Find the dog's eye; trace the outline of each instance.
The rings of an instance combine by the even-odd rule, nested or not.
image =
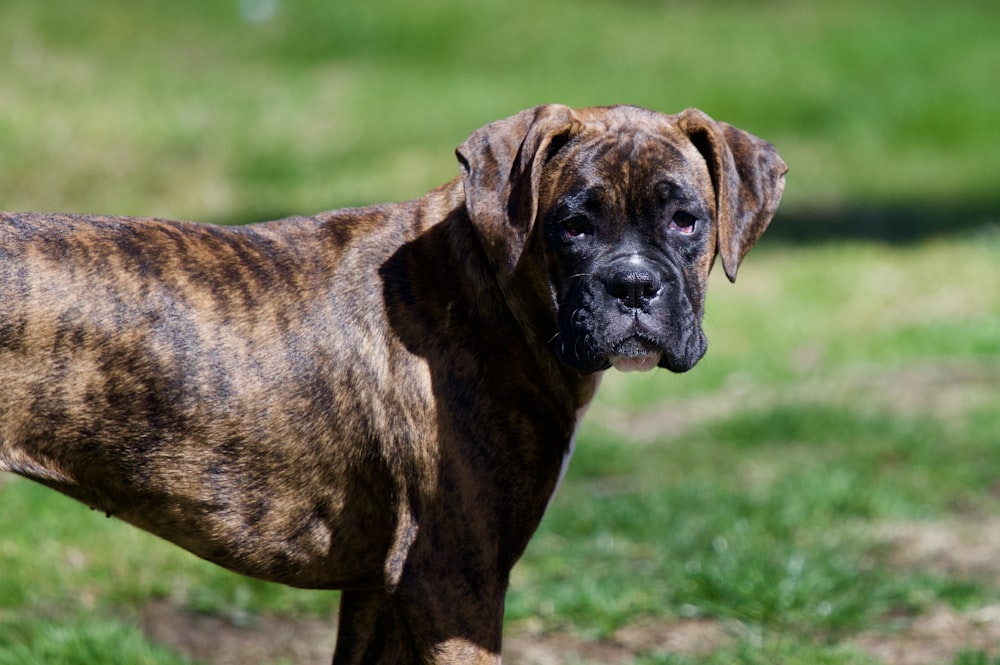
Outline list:
[[[576,238],[593,234],[593,225],[586,217],[577,215],[568,218],[560,222],[560,226],[565,237],[570,238]]]
[[[685,234],[691,234],[695,229],[697,221],[695,216],[683,210],[675,213],[669,225],[669,229]]]

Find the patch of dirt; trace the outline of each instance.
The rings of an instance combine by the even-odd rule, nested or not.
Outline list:
[[[520,665],[561,665],[568,663],[615,665],[626,665],[632,661],[632,653],[627,648],[611,642],[590,642],[569,634],[559,633],[531,638],[523,636],[515,637],[505,637],[503,653],[503,661]]]
[[[891,665],[935,665],[952,662],[956,654],[963,650],[980,651],[995,655],[1000,653],[1000,605],[981,608],[971,612],[961,613],[945,606],[936,607],[929,613],[916,618],[911,624],[899,632],[881,634],[869,633],[850,639],[851,643]]]
[[[252,625],[241,628],[218,616],[195,614],[166,602],[157,602],[147,608],[142,619],[143,630],[151,640],[169,647],[193,659],[212,665],[263,665],[279,661],[296,665],[330,665],[335,639],[335,620],[325,621],[314,619],[296,620],[270,615],[256,617]],[[567,633],[543,634],[529,628],[516,629],[505,635],[503,661],[520,665],[562,665],[566,663],[589,663],[605,665],[624,665],[633,661],[635,653],[656,651],[692,655],[709,652],[722,647],[731,641],[731,636],[719,622],[692,619],[671,621],[643,621],[620,629],[611,640],[592,641]]]
[[[520,665],[562,665],[566,663],[589,663],[605,665],[623,665],[632,662],[637,653],[658,652],[689,655],[704,654],[723,647],[733,640],[720,622],[701,619],[686,619],[663,621],[649,619],[622,628],[609,640],[591,641],[566,633],[541,634],[534,631],[513,631],[504,638],[503,661]]]
[[[995,584],[1000,584],[1000,519],[911,522],[893,522],[875,526],[875,536],[890,548],[890,559],[894,565],[911,569],[925,570],[944,576],[978,579]]]
[[[926,571],[942,576],[982,580],[986,583],[1000,584],[1000,519],[958,521],[895,522],[875,526],[875,536],[889,547],[890,563],[901,569]],[[961,650],[981,651],[992,654],[1000,654],[1000,605],[992,605],[962,612],[940,604],[930,611],[915,618],[899,631],[863,634],[849,640],[855,645],[893,665],[929,665],[952,661]]]
[[[626,626],[615,633],[615,640],[633,652],[646,652],[655,651],[687,655],[696,655],[710,652],[724,647],[733,641],[732,633],[720,622],[707,619],[684,619],[672,621],[659,621],[650,619]]]
[[[329,665],[332,659],[335,637],[335,620],[323,621],[316,619],[294,619],[271,615],[256,616],[250,626],[236,626],[225,618],[186,611],[167,602],[157,602],[146,608],[142,620],[143,630],[151,640],[165,645],[195,660],[213,665],[261,665],[278,661],[295,665]]]

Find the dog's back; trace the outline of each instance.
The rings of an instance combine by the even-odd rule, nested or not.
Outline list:
[[[327,587],[379,573],[386,544],[355,537],[343,562],[328,526],[348,502],[359,515],[368,512],[370,489],[356,487],[329,458],[374,453],[339,444],[338,432],[366,429],[365,396],[332,365],[382,363],[376,343],[344,330],[385,324],[375,280],[337,282],[340,263],[355,261],[347,242],[354,218],[364,219],[370,234],[374,216],[346,213],[235,228],[156,220],[31,214],[0,215],[0,457],[0,469],[24,475],[170,540],[203,557],[247,574],[301,586]],[[371,533],[383,532],[380,522],[393,518],[373,509],[365,518]],[[363,358],[353,339],[369,344]]]

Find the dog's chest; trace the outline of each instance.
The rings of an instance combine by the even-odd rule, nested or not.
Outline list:
[[[573,432],[563,456],[558,478],[552,493],[549,498],[546,509],[551,505],[552,501],[556,495],[568,470],[572,457],[575,451],[576,443],[580,425],[593,400],[593,397],[577,410],[575,423]],[[597,379],[594,389],[595,395],[600,383],[603,373],[597,375]]]

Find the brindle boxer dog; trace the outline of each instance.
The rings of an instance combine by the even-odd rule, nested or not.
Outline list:
[[[730,280],[780,202],[786,166],[770,144],[692,109],[670,116],[630,106],[577,110],[555,105],[532,109],[477,130],[457,151],[462,176],[415,201],[230,228],[157,220],[24,213],[0,216],[0,469],[26,476],[242,574],[298,587],[343,590],[334,663],[499,663],[505,590],[510,572],[540,521],[571,451],[574,431],[605,369],[688,371],[707,349],[701,323],[707,276],[717,253]]]

